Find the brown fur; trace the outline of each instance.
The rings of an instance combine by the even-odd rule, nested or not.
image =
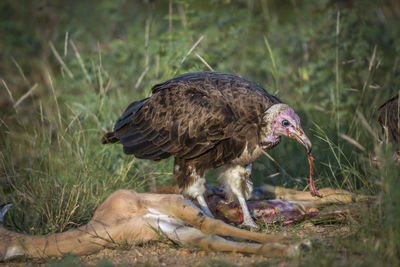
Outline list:
[[[207,217],[198,209],[188,203],[179,195],[172,195],[145,193],[138,193],[132,190],[118,190],[107,198],[97,209],[89,223],[76,229],[62,233],[39,236],[32,236],[9,231],[0,225],[0,261],[8,260],[20,256],[35,258],[59,257],[67,253],[80,255],[92,253],[106,247],[114,247],[121,243],[136,244],[161,239],[160,233],[175,241],[183,244],[197,246],[205,250],[220,251],[233,251],[259,254],[271,257],[280,257],[294,255],[298,249],[298,244],[286,245],[278,242],[289,242],[290,240],[279,235],[254,233],[231,226],[221,221]],[[367,199],[363,196],[357,196],[344,190],[322,189],[323,198],[314,198],[308,193],[277,187],[267,186],[262,189],[266,196],[272,196],[288,200],[300,201],[299,204],[311,207],[329,203],[346,203]],[[259,242],[260,243],[239,242],[229,241],[219,236],[231,236]],[[168,224],[167,228],[159,228]]]

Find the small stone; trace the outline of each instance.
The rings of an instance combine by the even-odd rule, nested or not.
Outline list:
[[[184,250],[181,250],[180,254],[181,256],[190,255],[191,253],[192,252],[187,249],[182,249]]]
[[[349,233],[351,231],[350,228],[351,227],[345,226],[341,228],[340,231],[341,232]]]
[[[205,251],[201,251],[197,254],[199,254],[199,256],[206,256],[207,254],[207,252]]]
[[[305,233],[303,232],[300,232],[296,233],[297,237],[303,238],[304,236],[305,238]]]
[[[318,212],[320,211],[316,208],[310,208],[306,211],[310,213],[314,212]]]
[[[314,229],[315,227],[311,222],[307,222],[301,225],[302,229]]]

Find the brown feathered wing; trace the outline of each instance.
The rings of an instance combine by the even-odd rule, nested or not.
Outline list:
[[[151,97],[137,102],[133,102],[119,118],[114,128],[114,133],[108,136],[112,141],[119,139],[125,153],[134,155],[139,158],[158,160],[166,158],[172,155],[185,160],[198,157],[210,151],[218,145],[229,146],[229,142],[234,142],[235,154],[242,153],[247,140],[258,138],[259,128],[263,126],[262,117],[263,112],[273,104],[281,102],[276,98],[270,95],[263,89],[252,83],[236,76],[222,73],[190,73],[178,77],[153,87]]]

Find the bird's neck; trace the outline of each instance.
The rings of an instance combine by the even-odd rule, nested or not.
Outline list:
[[[270,149],[280,143],[281,137],[279,136],[274,135],[274,133],[273,132],[268,135],[265,135],[265,136],[261,138],[260,146],[263,150],[267,150]]]

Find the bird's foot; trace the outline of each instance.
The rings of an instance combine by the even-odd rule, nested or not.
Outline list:
[[[197,197],[197,200],[201,209],[205,214],[206,215],[209,217],[214,218],[214,217],[209,208],[208,207],[208,206],[205,200],[203,195],[201,195]]]
[[[206,215],[211,218],[214,218],[213,214],[211,212],[207,206],[205,206],[201,207],[202,210],[205,214]]]
[[[260,229],[259,225],[257,225],[251,217],[246,220],[245,218],[241,225],[242,226],[249,228],[252,230],[258,230]]]
[[[248,208],[245,198],[241,196],[238,196],[238,198],[240,205],[242,209],[243,215],[243,221],[241,225],[249,227],[252,230],[259,230],[260,228],[254,221]]]
[[[5,222],[5,218],[8,210],[13,206],[12,203],[7,203],[9,204],[5,204],[1,206],[0,207],[0,226]]]

